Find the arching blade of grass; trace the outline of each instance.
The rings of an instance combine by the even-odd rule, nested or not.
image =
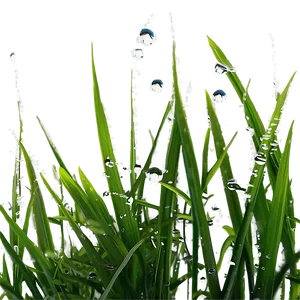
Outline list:
[[[263,299],[270,299],[274,297],[273,288],[275,277],[275,271],[279,245],[281,238],[287,202],[287,191],[289,183],[289,162],[291,142],[292,137],[293,121],[292,123],[287,138],[284,151],[280,163],[277,177],[275,190],[273,195],[272,206],[270,213],[266,230],[267,234],[262,242],[262,253],[260,261],[260,267],[258,271],[256,284],[254,292],[254,296]]]
[[[102,156],[103,163],[106,175],[109,176],[107,180],[115,212],[117,223],[119,228],[122,229],[120,233],[125,244],[130,250],[139,240],[139,235],[137,223],[132,214],[130,208],[126,203],[126,199],[122,197],[125,193],[122,185],[113,150],[107,122],[100,96],[99,88],[95,69],[93,51],[93,45],[92,47],[92,69],[94,88],[94,101],[98,135]],[[123,218],[124,214],[127,216]]]
[[[0,234],[0,238],[2,243],[5,248],[5,249],[10,256],[13,262],[18,266],[24,280],[31,291],[33,296],[37,299],[41,299],[43,298],[36,286],[36,278],[32,272],[26,268],[26,267],[23,262],[8,242],[2,233],[1,231]],[[4,279],[10,279],[4,277],[8,277],[3,275]],[[4,259],[4,264],[6,267],[6,263]]]
[[[173,75],[175,99],[175,118],[179,128],[181,138],[182,150],[187,179],[192,203],[192,211],[193,221],[199,231],[201,238],[201,243],[204,260],[205,263],[209,289],[210,293],[212,299],[219,299],[220,295],[220,286],[218,278],[218,274],[208,225],[202,200],[202,189],[200,183],[199,173],[193,147],[193,145],[188,126],[179,89],[176,66],[175,43],[173,40]]]

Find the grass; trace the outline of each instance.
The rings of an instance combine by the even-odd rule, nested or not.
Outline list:
[[[0,231],[0,238],[6,252],[3,256],[3,264],[0,276],[0,285],[4,291],[0,298],[17,299],[170,299],[176,296],[179,286],[185,282],[191,282],[191,289],[187,291],[187,298],[196,299],[201,296],[207,299],[274,299],[279,289],[281,299],[285,298],[285,282],[290,282],[289,299],[300,299],[300,272],[297,268],[300,252],[295,250],[295,227],[300,221],[294,216],[294,203],[288,203],[292,197],[289,166],[293,121],[290,126],[283,152],[276,141],[276,130],[294,73],[283,92],[277,94],[276,105],[269,124],[266,130],[248,93],[248,86],[244,88],[236,73],[230,71],[226,73],[244,107],[247,125],[254,129],[253,140],[257,153],[252,175],[249,179],[249,188],[244,192],[248,195],[244,215],[237,191],[227,188],[228,181],[234,177],[227,151],[235,140],[236,132],[227,146],[222,134],[222,130],[209,93],[205,91],[207,109],[210,125],[206,133],[202,155],[202,165],[197,164],[187,118],[181,97],[176,68],[176,45],[173,41],[173,97],[167,106],[156,135],[152,136],[152,146],[142,170],[138,176],[134,171],[136,163],[134,124],[133,119],[133,99],[131,94],[130,172],[130,190],[124,190],[115,158],[98,84],[92,46],[92,75],[94,86],[94,102],[98,136],[104,168],[114,209],[114,217],[110,215],[105,202],[81,169],[78,169],[79,181],[68,169],[40,119],[39,123],[58,163],[58,168],[53,166],[54,173],[60,187],[60,194],[56,193],[43,174],[39,174],[49,193],[43,197],[32,162],[22,141],[23,125],[19,107],[20,131],[13,180],[11,214],[7,213],[0,204],[0,211],[9,226],[9,241]],[[206,210],[208,199],[203,197],[213,177],[220,170],[231,223],[223,227],[229,235],[224,241],[219,257],[215,257],[209,226],[209,216]],[[145,181],[162,128],[173,106],[175,110],[165,161],[166,172],[160,182],[161,189],[159,206],[147,202],[144,197]],[[25,160],[30,186],[30,199],[23,226],[17,223],[20,207],[17,199],[21,196],[21,154]],[[231,262],[225,282],[221,287],[218,273],[222,265],[223,258],[230,245],[234,245]],[[182,154],[189,192],[189,196],[177,187],[179,160]],[[232,70],[233,66],[215,42],[208,38],[209,45],[219,63]],[[258,229],[257,243],[261,253],[258,267],[254,265],[253,251],[254,244],[251,225],[253,217]],[[51,196],[58,206],[58,215],[48,216],[45,209],[44,198]],[[209,139],[212,134],[217,158],[213,166],[208,170]],[[71,239],[66,243],[65,223],[71,227],[79,239],[81,247],[75,247]],[[59,226],[62,240],[59,250],[55,248],[50,223]],[[34,221],[37,239],[37,245],[27,237],[30,217]],[[191,253],[187,246],[186,224],[192,221],[193,237]],[[70,211],[65,207],[64,194],[67,190],[74,201],[75,209]],[[284,248],[284,264],[276,272],[279,244]],[[206,289],[199,289],[199,270],[205,270],[207,281]],[[179,275],[182,259],[186,262],[188,271],[183,275]],[[25,249],[32,258],[32,265],[27,265],[24,260]],[[183,232],[176,227],[179,217],[183,220]],[[86,228],[95,236],[95,243],[86,235]],[[273,192],[272,200],[266,199],[269,186]],[[150,219],[149,208],[157,213],[156,217]],[[184,202],[184,210],[179,210],[180,197]],[[13,270],[9,270],[7,261],[10,257]],[[245,290],[245,278],[247,278],[249,290]],[[270,183],[263,176],[267,170]],[[24,281],[29,291],[24,293]],[[159,169],[150,169],[159,173]]]

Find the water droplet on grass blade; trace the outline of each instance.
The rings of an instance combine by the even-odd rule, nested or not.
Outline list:
[[[104,164],[110,168],[111,168],[115,165],[114,164],[110,159],[111,158],[107,157],[104,162],[106,163]]]
[[[132,50],[132,56],[137,59],[142,59],[144,56],[143,50],[141,49],[136,49]]]
[[[109,191],[105,191],[103,194],[103,196],[109,196]]]
[[[16,61],[16,55],[13,51],[10,55],[10,58],[13,63],[17,62]]]
[[[256,163],[260,165],[264,165],[266,162],[266,155],[262,152],[257,152],[257,153],[254,159]]]
[[[216,206],[212,206],[211,209],[215,211],[216,211],[220,209]]]
[[[113,271],[115,268],[115,266],[111,264],[107,264],[104,266],[108,269],[106,270]]]
[[[149,46],[153,44],[156,40],[157,37],[156,36],[153,31],[147,28],[143,28],[140,33],[138,39],[137,37],[137,42],[141,43],[147,46]]]
[[[236,179],[232,178],[233,179],[229,179],[227,183],[227,186],[229,190],[240,192],[238,191],[246,191],[246,189],[239,186],[237,183]]]
[[[215,72],[219,74],[222,74],[228,72],[235,72],[235,69],[233,68],[228,67],[219,63],[216,63],[215,68]]]
[[[208,275],[210,275],[214,274],[215,270],[214,268],[210,268],[208,271]]]
[[[220,103],[224,101],[227,97],[226,93],[222,90],[216,90],[213,94],[214,98],[213,96],[213,99],[215,102]]]
[[[92,272],[90,272],[88,276],[89,279],[95,279],[97,277],[96,273]]]
[[[135,164],[134,168],[134,172],[138,175],[140,174],[141,170],[142,169],[140,164]]]
[[[188,262],[192,262],[193,260],[193,259],[192,255],[187,255],[189,256],[185,256],[183,259],[184,261],[188,263]]]
[[[151,167],[153,168],[149,168],[146,173],[147,178],[149,178],[149,180],[153,182],[157,182],[161,180],[163,175],[162,171],[159,168],[155,167]]]
[[[151,90],[157,93],[160,93],[161,92],[163,87],[163,83],[162,80],[158,79],[156,79],[152,81],[150,88]]]
[[[208,220],[208,224],[209,226],[213,226],[213,220],[211,219],[212,220]]]

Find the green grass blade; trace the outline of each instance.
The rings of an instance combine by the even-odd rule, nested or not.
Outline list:
[[[218,299],[220,296],[220,287],[216,263],[211,239],[208,225],[202,200],[202,189],[200,183],[199,173],[193,147],[193,145],[188,126],[179,89],[176,66],[175,43],[173,40],[173,74],[175,98],[175,118],[179,128],[181,138],[182,150],[187,179],[188,182],[192,205],[192,212],[193,220],[197,227],[200,233],[202,250],[205,264],[210,294],[212,299]]]
[[[3,234],[0,231],[0,238],[3,245],[5,249],[10,256],[13,262],[17,265],[18,265],[20,272],[22,275],[28,287],[31,291],[33,296],[37,299],[41,299],[43,298],[36,286],[35,281],[36,283],[36,279],[32,272],[29,271],[24,264],[17,254],[5,238]],[[7,279],[9,283],[9,278],[6,278],[3,276],[5,280],[6,279]],[[6,262],[5,265],[6,267]]]
[[[130,172],[131,170],[130,176],[131,190],[133,186],[135,181],[136,181],[136,173],[134,172],[134,168],[136,164],[136,142],[135,135],[134,116],[134,112],[133,103],[134,99],[133,98],[133,70],[131,70],[131,115],[131,123],[130,142]]]
[[[269,217],[266,232],[265,238],[262,245],[262,253],[260,261],[260,268],[258,271],[256,285],[254,295],[260,298],[267,299],[273,298],[273,288],[275,276],[275,270],[279,246],[282,232],[287,201],[287,191],[289,183],[288,177],[289,173],[289,162],[291,142],[292,137],[293,121],[292,123],[287,138],[284,151],[280,163],[274,192],[272,202],[272,208]]]
[[[121,265],[120,265],[115,273],[112,278],[109,284],[106,288],[102,295],[101,294],[100,300],[104,300],[108,298],[107,297],[113,286],[116,280],[120,274],[126,266],[130,260],[133,255],[136,251],[145,241],[145,239],[141,239],[128,253]]]
[[[3,258],[2,263],[3,264],[2,269],[2,275],[3,279],[7,280],[10,284],[10,279],[9,275],[6,261],[5,254],[3,254]],[[1,231],[0,234],[0,239],[2,235],[4,237]]]
[[[206,133],[205,138],[203,150],[202,155],[202,169],[201,184],[203,187],[203,192],[207,193],[207,188],[206,190],[207,184],[204,184],[207,182],[208,170],[208,152],[209,146],[210,132],[211,132],[210,128],[208,128]]]
[[[43,273],[46,276],[49,287],[55,297],[58,297],[57,289],[55,287],[53,283],[53,280],[52,267],[47,260],[44,255],[45,255],[27,236],[23,231],[8,215],[4,209],[2,205],[0,205],[0,211],[3,215],[12,230],[18,235],[21,244],[22,242],[26,248],[31,256],[35,258],[36,264],[37,262]]]
[[[161,181],[159,183],[166,188],[172,191],[176,194],[178,195],[185,200],[185,202],[191,206],[192,204],[190,197],[188,195],[178,188],[174,186]]]
[[[34,198],[32,206],[33,216],[36,229],[37,235],[38,244],[43,253],[45,253],[49,250],[53,252],[54,250],[54,246],[53,239],[48,219],[45,208],[45,205],[43,199],[35,173],[34,169],[29,156],[22,143],[20,144],[26,164],[27,170],[31,188],[34,192],[33,196]]]
[[[24,299],[21,294],[15,291],[13,286],[7,281],[4,279],[0,277],[0,285],[5,292],[8,299],[11,300],[17,300]]]
[[[237,134],[237,131],[232,138],[229,143],[226,147],[221,155],[217,160],[216,162],[213,166],[209,171],[204,182],[205,182],[204,187],[204,191],[208,185],[210,181],[213,177],[222,164],[222,163],[225,158],[229,148],[231,145]]]
[[[93,46],[92,49],[92,69],[94,88],[94,101],[98,135],[102,156],[102,158],[106,175],[110,177],[107,180],[116,216],[117,223],[120,229],[125,229],[121,231],[122,239],[130,250],[139,240],[139,235],[137,223],[132,214],[130,208],[126,203],[126,199],[119,195],[124,195],[124,192],[117,166],[113,150],[107,122],[104,111],[103,105],[101,101],[98,83],[95,69],[93,51]],[[108,165],[107,160],[114,165]],[[124,214],[127,217],[123,218]]]
[[[236,239],[236,237],[235,235],[231,235],[227,237],[224,242],[221,248],[220,255],[217,265],[218,271],[222,268],[221,267],[223,260],[225,254],[227,250]]]

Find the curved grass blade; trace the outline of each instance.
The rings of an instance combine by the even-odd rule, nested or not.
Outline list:
[[[223,260],[225,254],[227,250],[236,239],[236,235],[231,235],[227,237],[224,242],[221,248],[220,255],[217,265],[218,271],[222,268],[221,267]]]
[[[172,191],[178,195],[186,201],[186,203],[190,205],[191,207],[192,203],[190,197],[188,195],[178,188],[174,186],[161,181],[159,183],[166,188]]]
[[[222,164],[222,163],[226,156],[229,148],[231,145],[237,134],[237,132],[236,132],[224,150],[221,155],[217,160],[215,164],[213,166],[209,171],[206,177],[205,184],[203,185],[205,190],[208,185],[210,181],[213,177]]]
[[[191,197],[193,222],[198,228],[201,238],[202,238],[201,243],[208,281],[209,290],[212,299],[218,299],[221,293],[214,253],[207,221],[202,201],[202,189],[200,182],[199,173],[195,156],[192,142],[180,93],[177,75],[175,49],[175,43],[173,40],[173,81],[175,97],[175,117],[179,128],[181,139],[183,157],[189,189]]]
[[[275,271],[279,245],[283,228],[285,212],[287,203],[287,191],[289,183],[288,177],[289,173],[289,160],[293,126],[294,122],[292,122],[287,138],[284,151],[280,163],[274,192],[272,202],[272,208],[269,217],[266,232],[269,233],[273,232],[273,234],[266,234],[265,238],[262,245],[262,253],[260,263],[261,268],[258,271],[256,284],[254,294],[257,298],[270,299],[274,297],[273,288],[275,277]]]

